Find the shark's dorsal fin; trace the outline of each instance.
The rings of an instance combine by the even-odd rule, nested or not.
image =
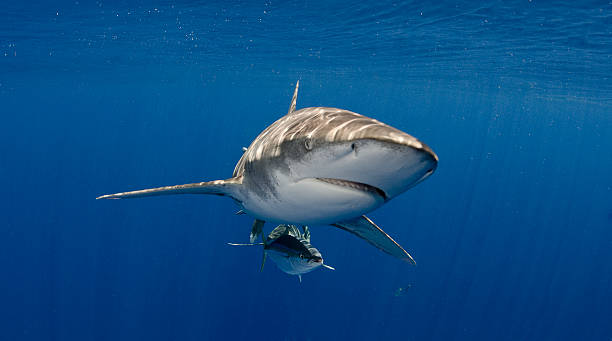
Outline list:
[[[296,85],[292,99],[288,113],[287,113],[288,115],[295,111],[297,98],[299,85],[299,79],[296,83]]]
[[[385,232],[368,218],[364,215],[355,219],[332,224],[332,225],[352,233],[365,240],[376,247],[391,255],[416,265],[416,263],[410,254],[407,252]]]

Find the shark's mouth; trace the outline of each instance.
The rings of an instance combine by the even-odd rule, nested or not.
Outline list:
[[[347,180],[331,178],[315,178],[321,181],[340,186],[356,189],[362,191],[371,193],[379,196],[383,198],[385,202],[388,200],[386,193],[381,189],[377,187],[362,183]]]

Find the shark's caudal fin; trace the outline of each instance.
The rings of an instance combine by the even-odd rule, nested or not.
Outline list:
[[[289,110],[287,114],[290,114],[295,111],[297,98],[299,85],[299,79],[296,83],[296,85],[292,99]]]
[[[352,233],[365,240],[376,247],[393,256],[416,265],[416,263],[412,257],[396,242],[387,234],[367,217],[365,215],[352,220],[340,222],[332,225]]]
[[[239,178],[229,178],[231,179],[178,185],[161,187],[134,191],[103,195],[96,198],[97,199],[113,199],[134,198],[163,195],[184,194],[209,194],[233,197],[233,193],[235,193],[236,188],[242,184],[242,180]]]

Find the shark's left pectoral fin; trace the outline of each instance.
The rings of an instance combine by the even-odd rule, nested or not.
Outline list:
[[[98,197],[95,199],[113,199],[136,198],[154,196],[181,194],[209,194],[234,197],[233,196],[237,189],[242,183],[242,178],[232,178],[224,180],[219,180],[179,185],[159,187],[141,190],[104,195]]]
[[[393,256],[416,265],[416,263],[412,257],[396,242],[386,233],[368,218],[365,215],[352,220],[336,223],[332,225],[352,233],[363,239],[383,251]]]

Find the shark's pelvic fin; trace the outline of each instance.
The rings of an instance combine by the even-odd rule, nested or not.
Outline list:
[[[242,184],[242,178],[231,178],[226,180],[220,180],[187,184],[161,187],[134,191],[103,195],[96,198],[97,199],[115,199],[134,198],[163,195],[184,194],[209,194],[234,197],[232,196],[238,186]]]
[[[250,235],[250,242],[252,243],[256,240],[259,235],[262,235],[262,239],[265,243],[265,240],[263,236],[263,227],[265,223],[264,221],[257,219],[255,219],[253,223],[252,228]]]
[[[407,253],[404,249],[379,227],[368,218],[366,216],[362,216],[352,220],[340,222],[332,225],[352,233],[365,240],[376,247],[393,256],[416,265],[416,263],[410,254]]]
[[[296,83],[296,85],[292,99],[289,110],[287,114],[290,114],[295,111],[297,98],[299,85],[299,79]]]
[[[302,283],[302,277],[303,276],[299,275],[298,274],[299,282]]]

